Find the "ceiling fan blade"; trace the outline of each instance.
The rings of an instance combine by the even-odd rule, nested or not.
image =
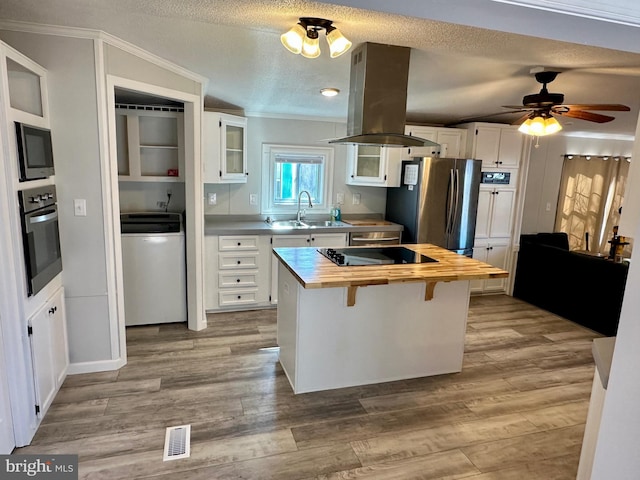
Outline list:
[[[502,107],[516,110],[520,111],[529,110],[533,110],[533,108],[522,106],[524,105],[503,105]]]
[[[480,115],[473,117],[469,117],[463,118],[453,122],[446,123],[445,126],[448,127],[455,126],[460,124],[474,122],[483,121],[488,118],[496,116],[505,115],[523,112],[529,110],[520,109],[515,111],[508,111],[500,112],[484,115]]]
[[[521,124],[529,118],[532,115],[528,112],[527,112],[516,120],[512,122],[511,121],[511,125],[519,125]]]
[[[567,107],[572,110],[585,110],[608,111],[630,111],[630,107],[620,104],[573,104],[569,105],[562,105],[563,107]]]
[[[604,123],[609,122],[615,119],[615,117],[593,113],[588,112],[579,110],[570,110],[565,112],[562,111],[554,112],[554,114],[563,116],[568,117],[580,119],[597,123]]]

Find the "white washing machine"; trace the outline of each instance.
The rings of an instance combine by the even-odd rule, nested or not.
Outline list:
[[[131,213],[121,214],[121,236],[124,291],[125,322],[126,326],[181,322],[187,322],[186,290],[185,238],[181,215],[176,213],[148,212],[150,213]]]

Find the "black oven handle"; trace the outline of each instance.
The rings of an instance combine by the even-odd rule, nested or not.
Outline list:
[[[57,218],[58,214],[56,208],[51,210],[47,210],[29,218],[29,224],[33,224],[50,221]]]

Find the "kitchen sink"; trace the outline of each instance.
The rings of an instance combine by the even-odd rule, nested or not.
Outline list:
[[[309,227],[335,227],[346,226],[346,224],[340,221],[323,220],[321,221],[311,221],[303,220],[302,223],[303,223]]]
[[[271,228],[278,229],[301,228],[309,228],[308,226],[296,220],[279,220],[275,221],[267,221]]]
[[[294,220],[277,220],[273,221],[266,221],[273,229],[303,229],[323,227],[342,227],[347,225],[340,221],[324,220],[320,220],[310,221],[304,220],[300,221]]]

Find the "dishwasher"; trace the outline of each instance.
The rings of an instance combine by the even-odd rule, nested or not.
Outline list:
[[[148,212],[150,213],[121,213],[121,234],[125,321],[126,326],[182,322],[187,322],[186,290],[185,236],[182,221],[182,215],[178,213]]]

